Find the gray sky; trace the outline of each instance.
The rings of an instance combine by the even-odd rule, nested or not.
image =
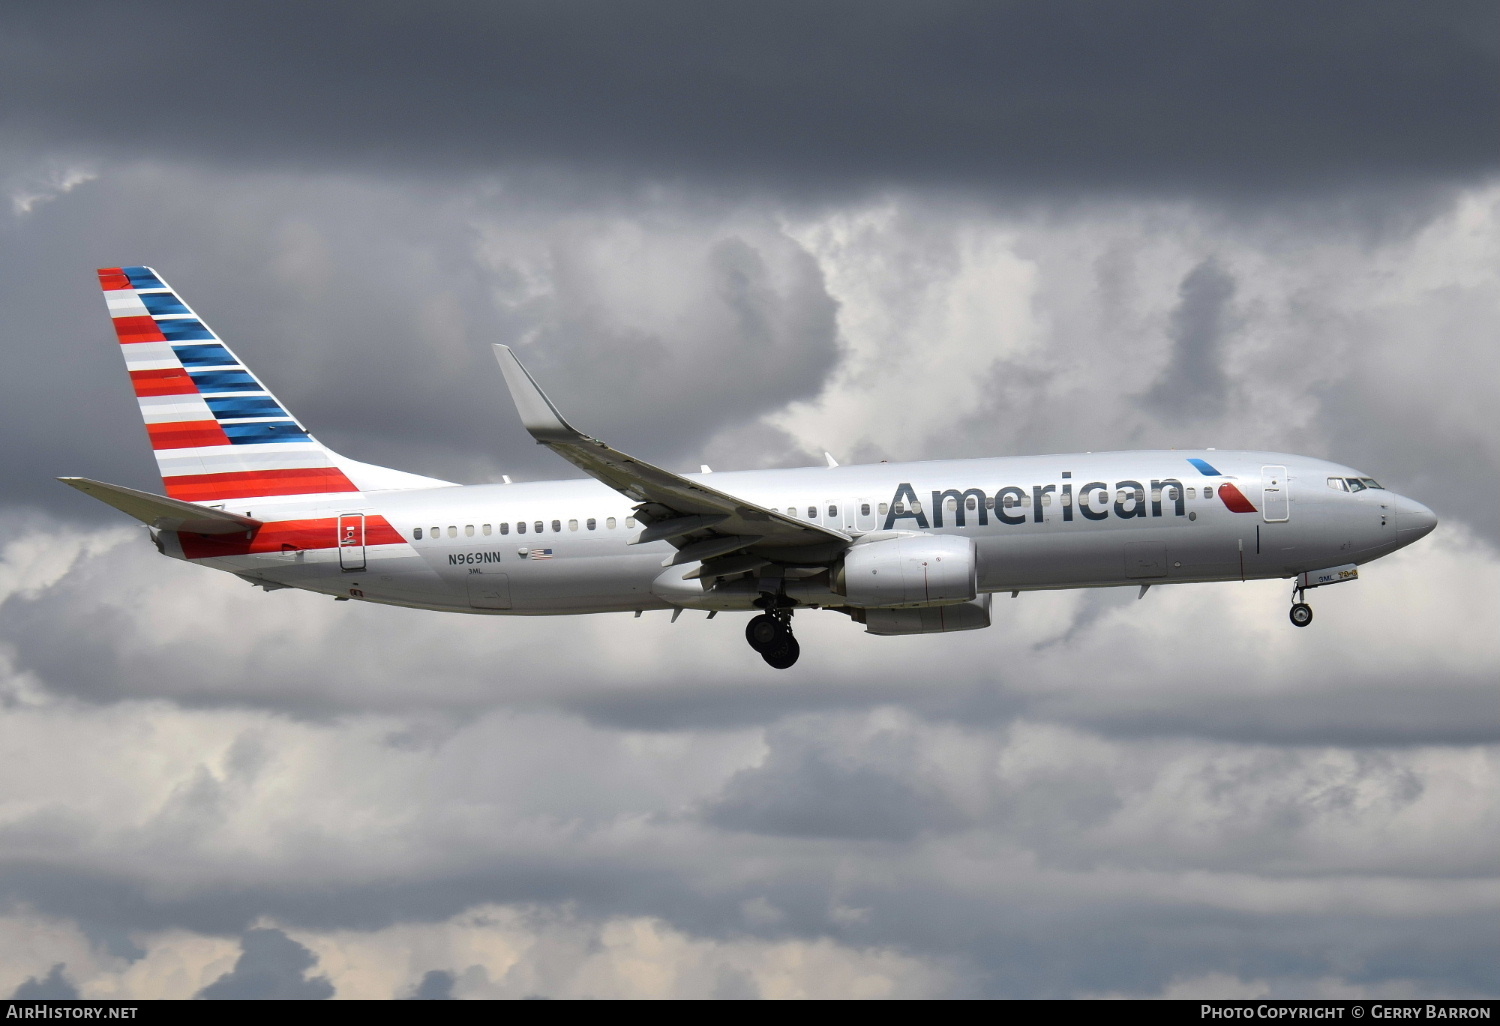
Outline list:
[[[97,996],[1361,996],[1495,995],[1500,708],[1500,440],[1490,415],[1500,323],[1500,17],[1490,4],[259,4],[12,5],[0,14],[0,301],[7,313],[0,362],[0,750],[19,771],[0,780],[0,992]],[[51,479],[77,473],[150,489],[159,485],[91,271],[120,262],[155,266],[324,441],[355,458],[464,481],[573,475],[520,430],[487,348],[512,343],[574,422],[639,456],[683,469],[943,457],[1181,445],[1278,449],[1343,460],[1432,505],[1440,531],[1324,595],[1309,631],[1289,628],[1282,582],[999,598],[992,629],[939,638],[877,639],[838,617],[799,617],[803,662],[777,676],[745,649],[736,618],[478,619],[274,594],[156,556],[141,531]]]

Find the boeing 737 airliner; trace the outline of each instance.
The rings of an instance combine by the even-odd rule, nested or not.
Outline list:
[[[571,427],[507,347],[493,347],[522,422],[533,437],[593,479],[466,486],[353,461],[322,446],[150,267],[101,268],[98,274],[162,477],[165,495],[75,477],[60,480],[142,521],[164,555],[227,571],[267,590],[296,588],[354,600],[467,613],[541,615],[660,609],[751,612],[746,640],[774,668],[790,668],[800,653],[791,626],[794,610],[835,609],[879,636],[987,628],[995,592],[1129,586],[1292,578],[1291,623],[1304,628],[1313,618],[1305,590],[1357,579],[1359,566],[1410,544],[1435,528],[1434,513],[1355,469],[1318,459],[1269,452],[1139,451],[845,466],[704,474],[677,475],[631,457]]]

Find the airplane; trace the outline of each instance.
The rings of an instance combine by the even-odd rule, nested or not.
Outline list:
[[[1292,579],[1290,621],[1305,628],[1313,618],[1306,591],[1359,578],[1359,567],[1428,535],[1438,520],[1425,505],[1387,490],[1366,473],[1326,460],[1274,452],[1199,450],[1101,452],[844,466],[825,453],[827,466],[680,475],[634,458],[572,427],[506,345],[493,349],[523,425],[534,439],[588,475],[587,479],[465,485],[354,461],[323,446],[151,267],[126,265],[97,271],[162,478],[164,495],[73,476],[61,481],[142,521],[161,554],[228,572],[268,591],[295,588],[348,600],[484,615],[550,615],[657,610],[751,613],[745,639],[771,668],[789,669],[800,655],[791,620],[796,611],[834,610],[881,637],[981,629],[992,624],[994,594],[1057,589],[1152,586],[1183,583]]]

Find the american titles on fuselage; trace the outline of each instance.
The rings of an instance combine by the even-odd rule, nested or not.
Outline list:
[[[1062,472],[1062,482],[1030,486],[1006,485],[989,496],[979,487],[931,490],[931,520],[910,482],[900,483],[885,513],[884,530],[896,529],[898,521],[909,520],[920,530],[945,527],[945,512],[953,527],[966,527],[972,515],[980,526],[987,526],[991,514],[997,522],[1009,525],[1044,522],[1056,496],[1063,522],[1073,522],[1076,513],[1087,520],[1101,521],[1112,515],[1122,519],[1170,516],[1189,516],[1186,507],[1187,487],[1177,478],[1151,478],[1148,485],[1132,478],[1113,482],[1091,481],[1074,489],[1071,472]],[[1232,483],[1218,485],[1218,492],[1228,508],[1236,512],[1257,512]],[[1204,485],[1205,497],[1212,497],[1214,485]]]

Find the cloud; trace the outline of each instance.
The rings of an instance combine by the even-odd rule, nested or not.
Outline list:
[[[1184,277],[1179,292],[1182,301],[1171,314],[1170,334],[1173,344],[1170,361],[1159,379],[1143,397],[1143,401],[1169,419],[1180,420],[1215,414],[1227,397],[1228,383],[1223,366],[1224,335],[1232,328],[1231,304],[1235,289],[1234,279],[1211,256],[1200,263]]]
[[[317,959],[308,949],[277,929],[261,928],[246,931],[241,940],[242,952],[232,971],[224,974],[196,995],[200,999],[229,1000],[263,999],[286,1000],[326,999],[333,996],[334,989],[325,976],[307,978],[306,973],[317,965]]]
[[[44,979],[30,977],[16,989],[12,996],[13,1000],[76,1000],[79,996],[78,990],[64,975],[65,963],[55,963]]]
[[[431,970],[426,973],[410,997],[415,1000],[452,1000],[456,978],[453,973],[441,970]]]
[[[910,841],[926,830],[958,827],[964,820],[937,788],[926,787],[920,777],[920,765],[902,737],[883,734],[866,739],[859,760],[852,763],[832,756],[823,734],[815,741],[800,731],[783,728],[767,737],[772,751],[762,765],[737,772],[705,810],[708,821],[722,828],[791,837]]]
[[[1143,7],[959,4],[917,8],[902,4],[726,7],[675,3],[628,9],[596,1],[529,7],[443,3],[415,11],[343,3],[212,10],[176,1],[131,8],[88,3],[11,10],[6,17],[5,93],[13,99],[7,129],[30,141],[118,156],[158,155],[227,167],[357,169],[437,177],[506,167],[634,181],[697,179],[724,188],[764,187],[833,193],[892,184],[1047,192],[1248,193],[1447,180],[1494,172],[1497,156],[1487,131],[1497,100],[1490,13],[1483,3],[1279,5],[1156,3]],[[122,85],[150,99],[150,111],[123,118],[106,102]],[[173,57],[144,66],[125,55],[160,50]]]

